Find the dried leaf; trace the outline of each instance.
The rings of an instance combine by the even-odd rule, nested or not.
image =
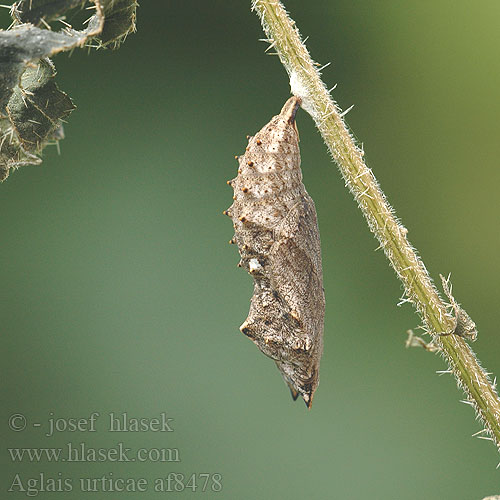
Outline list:
[[[136,0],[102,0],[104,16],[104,26],[101,34],[97,37],[105,47],[109,45],[114,49],[121,44],[129,33],[135,32],[136,26],[136,11],[138,4]]]
[[[36,26],[43,23],[43,21],[48,22],[63,16],[68,10],[78,7],[83,7],[87,0],[20,0],[14,4],[13,15],[15,19],[22,23],[30,23]]]
[[[7,177],[10,169],[24,165],[41,163],[38,155],[45,146],[64,137],[61,123],[74,108],[72,101],[65,93],[59,90],[54,80],[55,70],[49,58],[62,51],[68,51],[85,45],[97,38],[99,46],[109,45],[114,48],[135,28],[135,15],[137,4],[135,0],[94,0],[90,2],[83,0],[20,0],[13,5],[11,11],[15,24],[7,31],[0,30],[0,182]],[[88,21],[86,29],[78,31],[67,25],[60,31],[52,31],[48,23],[66,16],[72,9],[81,8],[90,3],[96,10]]]
[[[7,107],[8,117],[24,150],[30,152],[40,152],[46,142],[53,137],[54,132],[60,128],[61,121],[68,116],[75,107],[69,97],[59,90],[54,80],[55,70],[48,60],[40,60],[38,67],[28,67],[22,76],[20,86],[15,88]]]
[[[66,31],[58,33],[28,25],[21,25],[7,31],[0,31],[0,63],[2,64],[0,74],[0,112],[1,114],[11,97],[14,87],[19,84],[21,75],[31,63],[35,63],[42,58],[50,57],[61,51],[66,51],[78,46],[83,45],[89,36],[88,32]]]

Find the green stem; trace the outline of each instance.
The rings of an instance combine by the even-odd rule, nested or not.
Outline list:
[[[467,400],[475,409],[484,422],[485,428],[496,444],[500,448],[500,400],[493,384],[464,339],[456,335],[442,336],[438,334],[453,331],[455,323],[432,281],[424,265],[407,239],[407,231],[396,218],[393,210],[387,201],[372,172],[364,163],[363,153],[356,145],[343,120],[342,114],[322,81],[318,70],[301,39],[297,29],[278,0],[253,0],[252,7],[260,16],[264,30],[289,75],[292,93],[302,98],[303,107],[313,118],[332,156],[336,162],[346,183],[359,205],[371,230],[375,235],[399,278],[403,283],[408,301],[414,304],[424,323],[456,378],[459,386],[467,394]]]

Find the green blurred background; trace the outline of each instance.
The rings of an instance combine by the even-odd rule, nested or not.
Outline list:
[[[246,1],[141,2],[137,31],[120,50],[56,56],[59,86],[71,95],[78,107],[69,120],[60,155],[50,147],[41,166],[20,168],[1,186],[2,240],[2,441],[9,447],[54,447],[83,442],[92,447],[179,448],[181,463],[13,463],[3,450],[2,489],[7,490],[17,472],[23,480],[40,476],[74,478],[72,493],[40,493],[38,498],[161,498],[153,489],[153,479],[173,473],[221,473],[222,492],[175,492],[181,498],[268,499],[477,499],[500,492],[499,456],[492,443],[470,437],[482,428],[449,375],[435,375],[446,367],[439,356],[404,347],[405,331],[420,323],[410,306],[396,307],[403,290],[370,232],[306,112],[298,114],[305,185],[316,203],[321,230],[327,307],[321,381],[311,412],[299,401],[294,403],[274,364],[237,330],[248,312],[253,280],[239,268],[236,248],[227,244],[233,233],[230,221],[220,213],[231,204],[232,191],[224,182],[236,174],[234,155],[244,152],[246,134],[252,134],[278,112],[290,93],[286,75],[277,58],[265,56],[260,25]],[[356,105],[346,118],[378,179],[434,279],[451,271],[455,295],[479,326],[479,338],[474,347],[484,366],[500,375],[498,321],[500,262],[498,136],[500,72],[499,1],[438,2],[287,0],[286,4],[318,62],[333,61],[323,74],[341,108]],[[106,414],[113,412],[149,418],[165,412],[174,419],[174,433],[109,433]],[[110,475],[148,479],[147,493],[79,493],[76,478]],[[88,417],[94,410],[101,414],[96,433],[63,433],[45,437],[48,417]],[[8,430],[7,418],[17,412],[28,418],[28,429],[17,433]],[[26,493],[4,493],[6,499],[26,497]]]

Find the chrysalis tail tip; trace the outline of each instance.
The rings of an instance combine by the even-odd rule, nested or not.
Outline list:
[[[290,386],[289,387],[292,398],[295,402],[297,400],[299,396],[301,396],[305,403],[308,409],[311,409],[312,405],[312,394],[308,393],[304,394],[301,394],[301,393]]]
[[[294,401],[296,401],[300,393],[291,387],[289,387],[291,394],[292,397]]]
[[[312,395],[310,394],[303,394],[302,396],[307,408],[310,410],[312,406]]]

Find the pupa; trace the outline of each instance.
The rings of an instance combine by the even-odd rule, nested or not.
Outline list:
[[[291,97],[276,116],[249,140],[245,153],[238,157],[238,175],[227,183],[234,189],[233,204],[224,213],[232,218],[235,234],[230,242],[238,245],[241,258],[239,264],[254,278],[254,290],[248,316],[239,329],[267,356],[273,359],[289,387],[295,401],[300,394],[309,409],[312,405],[313,395],[319,384],[319,370],[323,344],[325,302],[323,286],[320,239],[315,206],[302,181],[299,139],[295,117],[302,100],[297,97]]]

